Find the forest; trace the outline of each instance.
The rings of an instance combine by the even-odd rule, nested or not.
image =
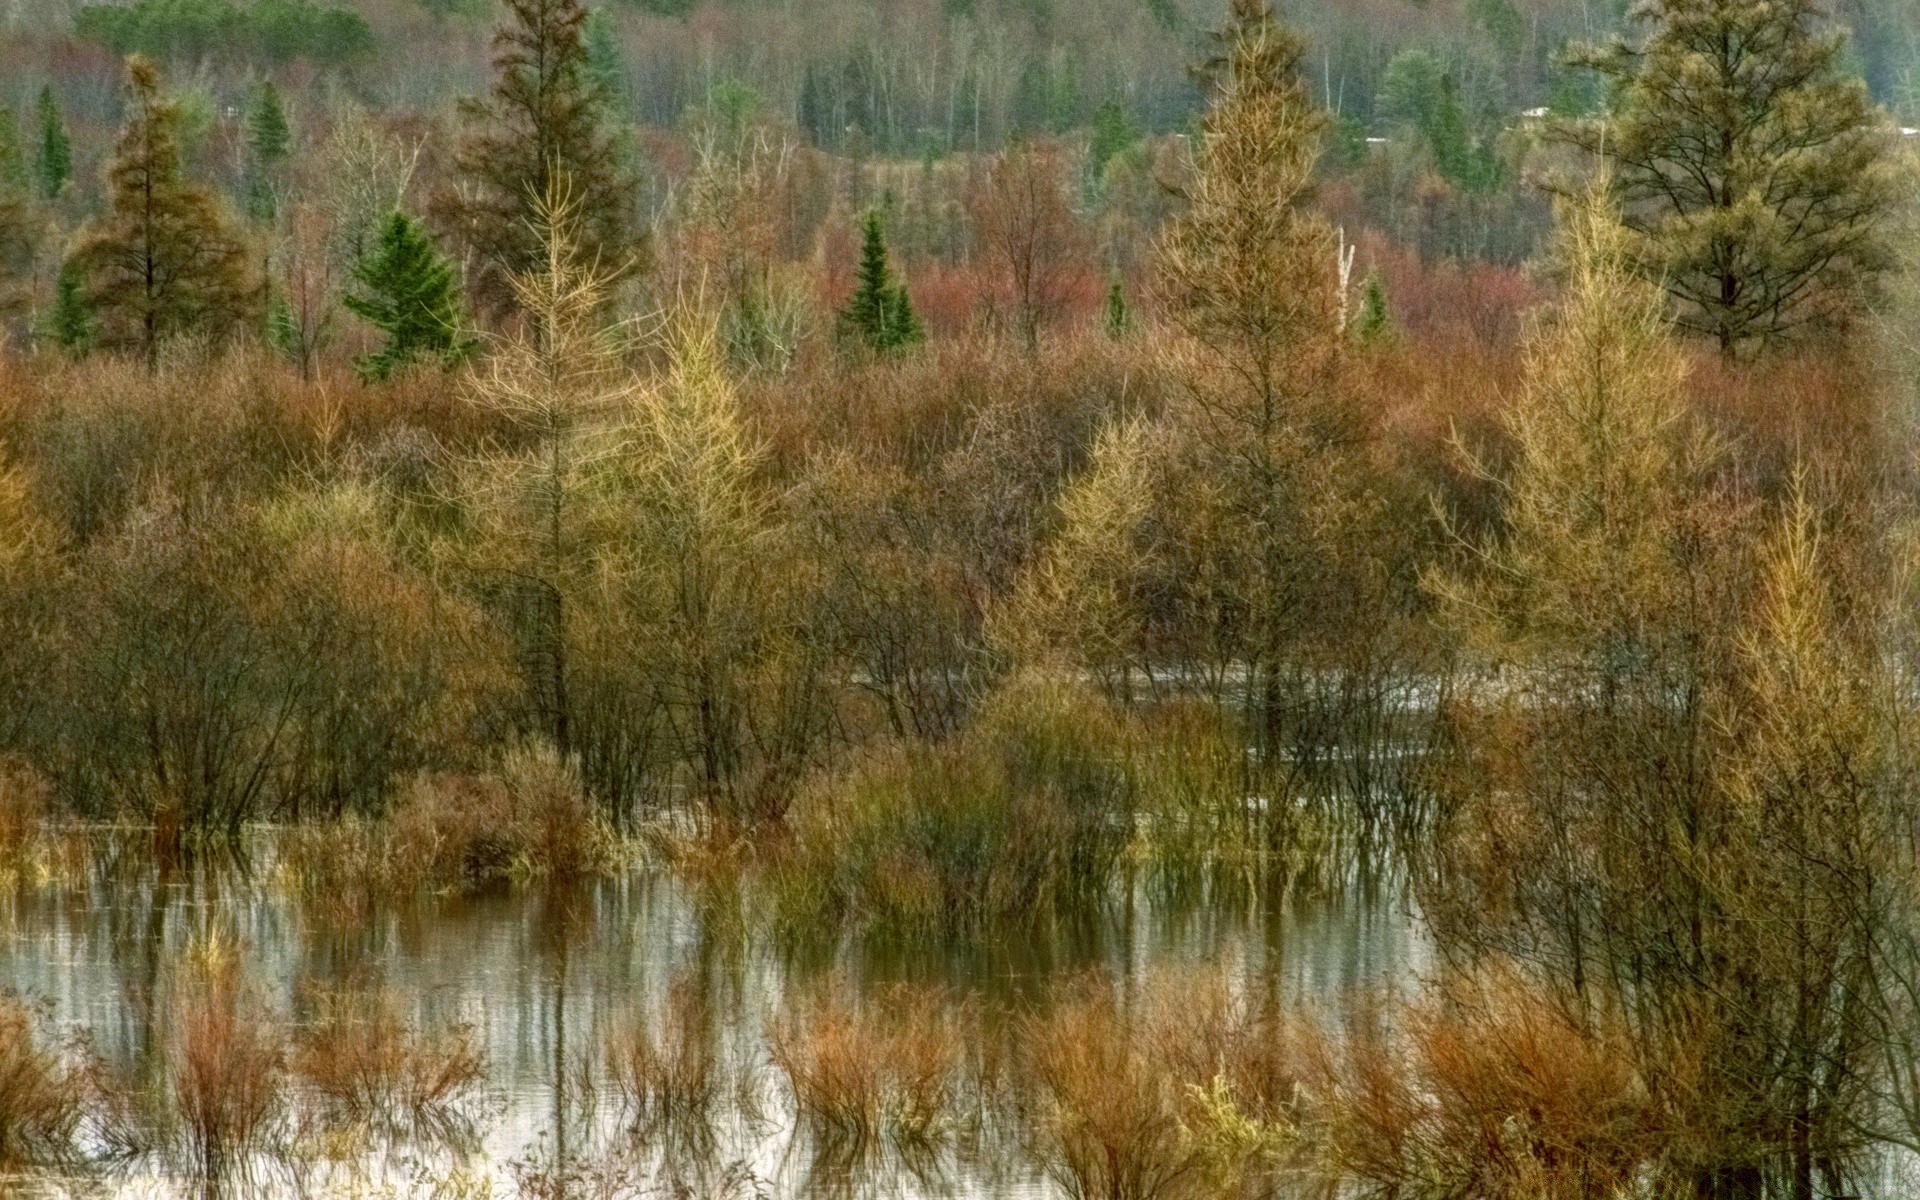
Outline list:
[[[13,0],[0,18],[0,1185],[26,1196],[1061,1197],[1065,1200],[1818,1200],[1911,1195],[1920,1183],[1920,177],[1920,13],[1870,0],[1644,0],[1597,9],[1549,0],[898,0]]]

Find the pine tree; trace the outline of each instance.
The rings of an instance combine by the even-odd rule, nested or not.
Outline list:
[[[896,286],[892,282],[883,228],[879,213],[873,210],[866,218],[861,259],[856,290],[841,314],[842,332],[876,351],[892,351],[918,342],[923,335],[904,286]]]
[[[1620,89],[1611,118],[1558,124],[1560,136],[1610,161],[1624,222],[1638,235],[1633,255],[1646,277],[1663,281],[1680,328],[1712,338],[1727,356],[1750,342],[1771,343],[1813,325],[1843,321],[1860,310],[1875,277],[1888,266],[1884,224],[1899,190],[1890,156],[1890,128],[1860,79],[1843,75],[1845,31],[1832,26],[1816,0],[1648,0],[1633,11],[1653,29],[1637,50],[1620,41],[1578,49],[1574,57]]]
[[[1364,280],[1360,308],[1353,326],[1353,337],[1363,343],[1374,342],[1390,333],[1390,320],[1383,286],[1377,274],[1370,271]]]
[[[615,109],[623,107],[627,100],[627,70],[614,25],[604,8],[589,15],[585,30],[586,70],[589,77],[602,94],[606,104]]]
[[[93,346],[94,324],[81,273],[71,261],[62,267],[57,280],[54,302],[46,317],[46,336],[59,348],[75,358],[83,355]]]
[[[609,130],[605,95],[591,75],[585,36],[588,13],[582,0],[506,0],[511,20],[494,35],[495,83],[490,98],[465,100],[460,108],[468,129],[454,155],[457,183],[436,196],[432,209],[435,220],[478,260],[478,297],[496,311],[518,307],[510,279],[543,266],[543,252],[537,232],[537,207],[559,177],[580,208],[575,252],[621,276],[639,267],[644,244],[636,223],[638,184],[625,159],[624,148]]]
[[[461,333],[459,294],[451,267],[433,246],[424,229],[404,212],[395,210],[384,224],[378,242],[368,257],[353,270],[361,291],[342,298],[346,307],[381,330],[388,340],[381,350],[357,361],[362,375],[373,380],[387,379],[393,372],[424,355],[436,355],[446,362],[457,361],[471,346]]]
[[[253,96],[246,115],[247,151],[247,205],[249,215],[259,222],[271,222],[278,210],[282,183],[278,175],[292,148],[292,132],[275,86],[270,79],[262,83]]]
[[[152,369],[157,363],[160,344],[173,335],[190,332],[218,337],[254,319],[261,295],[247,246],[211,191],[184,178],[180,159],[177,106],[161,94],[158,71],[149,61],[137,55],[127,58],[128,116],[108,171],[110,213],[84,230],[72,262],[84,281],[87,301],[95,312],[102,345],[137,350]]]
[[[72,149],[64,118],[52,89],[50,85],[43,87],[38,97],[38,113],[40,129],[38,158],[36,164],[37,182],[42,196],[50,200],[58,197],[72,173]]]
[[[1112,340],[1123,340],[1131,330],[1132,318],[1122,283],[1116,279],[1111,282],[1108,290],[1105,319],[1106,332]]]

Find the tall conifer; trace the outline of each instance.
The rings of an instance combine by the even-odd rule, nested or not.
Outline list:
[[[623,274],[637,266],[644,241],[635,221],[638,185],[609,126],[605,92],[593,76],[584,34],[589,14],[582,0],[506,0],[510,16],[494,37],[495,84],[489,98],[465,100],[461,109],[468,128],[454,155],[457,183],[434,198],[433,216],[476,260],[479,297],[494,309],[516,305],[510,279],[544,266],[536,208],[558,177],[579,207],[576,252],[606,271]]]
[[[127,118],[107,174],[111,211],[84,231],[72,262],[84,281],[87,300],[95,312],[101,344],[138,351],[151,368],[157,364],[159,346],[171,335],[187,332],[220,336],[257,314],[261,291],[244,241],[212,191],[184,178],[178,139],[178,105],[162,95],[157,68],[136,54],[127,59]]]
[[[1680,328],[1712,338],[1728,356],[1750,342],[1772,342],[1812,324],[1844,319],[1859,310],[1873,278],[1888,266],[1884,223],[1899,189],[1890,160],[1891,128],[1859,79],[1843,70],[1845,38],[1816,0],[1644,0],[1632,12],[1651,32],[1638,48],[1621,41],[1576,49],[1575,58],[1618,86],[1619,99],[1610,118],[1563,123],[1561,136],[1611,161],[1614,185],[1641,273],[1665,284]]]
[[[39,144],[36,165],[37,182],[43,197],[50,200],[58,197],[72,173],[72,146],[58,102],[50,85],[42,88],[38,100]]]

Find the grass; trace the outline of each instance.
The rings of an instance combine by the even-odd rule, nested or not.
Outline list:
[[[322,989],[310,994],[311,1016],[295,1032],[292,1075],[319,1100],[324,1114],[335,1123],[379,1127],[403,1135],[435,1134],[450,1141],[471,1128],[465,1109],[480,1096],[486,1077],[486,1062],[468,1029],[460,1025],[423,1033],[404,1020],[395,996],[381,988],[349,985]]]
[[[834,979],[788,1005],[769,1025],[768,1044],[772,1063],[785,1078],[799,1114],[822,1140],[858,1145],[876,1145],[884,1135],[903,1148],[927,1146],[951,1126],[961,1083],[965,1030],[964,1018],[939,992],[928,989],[898,988],[867,998],[856,998],[844,980]]]
[[[221,1180],[268,1140],[284,1110],[287,1097],[286,1048],[280,1021],[244,976],[238,946],[217,936],[192,947],[176,972],[167,1028],[170,1053],[169,1080],[182,1151],[189,1170],[200,1179]]]
[[[18,1169],[64,1163],[76,1155],[75,1137],[83,1112],[83,1079],[64,1060],[62,1054],[46,1046],[38,1014],[16,995],[0,994],[0,1168]]]
[[[352,917],[363,917],[371,905],[430,893],[478,891],[532,878],[565,884],[598,874],[620,861],[617,837],[583,790],[576,772],[547,751],[519,747],[505,755],[495,770],[486,774],[422,773],[405,785],[390,815],[374,820],[347,818],[330,823],[300,825],[287,832],[281,862],[294,890]]]
[[[635,1133],[662,1129],[701,1131],[707,1129],[721,1085],[711,997],[697,977],[677,978],[670,986],[662,1009],[658,1014],[634,1014],[616,1025],[604,1040],[608,1078]]]

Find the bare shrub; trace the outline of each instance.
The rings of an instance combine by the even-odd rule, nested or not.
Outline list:
[[[321,1098],[333,1119],[356,1124],[376,1124],[395,1131],[458,1133],[466,1127],[461,1108],[475,1099],[486,1078],[486,1063],[468,1028],[454,1025],[437,1031],[416,1030],[402,1017],[395,996],[380,988],[348,985],[320,990],[311,997],[312,1015],[295,1033],[292,1075]]]
[[[83,1113],[84,1086],[81,1075],[67,1064],[60,1053],[45,1045],[37,1012],[13,995],[0,993],[0,1168],[20,1168],[65,1162],[76,1154],[75,1136]]]
[[[197,944],[177,967],[168,1017],[169,1083],[185,1164],[199,1177],[216,1180],[243,1166],[249,1155],[264,1148],[284,1110],[286,1086],[286,1049],[280,1020],[245,976],[237,944],[217,937]]]

